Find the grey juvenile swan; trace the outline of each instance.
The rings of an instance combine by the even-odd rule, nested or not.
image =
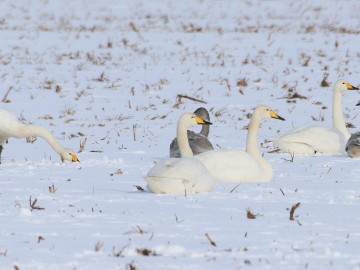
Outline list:
[[[192,131],[188,130],[187,133],[189,143],[191,150],[192,148],[193,155],[197,155],[204,152],[214,149],[211,143],[208,138],[209,133],[210,129],[209,125],[203,125],[201,130],[200,133],[196,133]],[[181,157],[178,143],[177,138],[174,138],[170,145],[170,157],[174,158],[178,158]],[[210,117],[208,112],[205,108],[201,107],[194,112],[194,114],[207,121],[210,121]]]

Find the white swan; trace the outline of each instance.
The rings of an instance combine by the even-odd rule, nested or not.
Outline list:
[[[288,152],[298,154],[332,153],[343,153],[345,149],[345,145],[350,136],[350,134],[346,127],[342,110],[342,93],[347,90],[358,90],[358,88],[353,86],[345,80],[340,80],[334,85],[333,96],[333,127],[324,127],[314,126],[298,129],[288,134],[281,136],[273,141],[274,147],[279,149],[284,152]]]
[[[348,155],[349,156],[353,158],[356,157],[360,157],[360,131],[355,132],[357,133],[352,134],[347,142],[345,149]]]
[[[189,113],[185,113],[179,119],[177,127],[177,135],[181,156],[181,158],[171,158],[160,161],[154,165],[154,166],[145,177],[148,187],[153,193],[174,194],[185,194],[207,192],[212,190],[213,186],[216,181],[206,169],[202,162],[192,157],[193,154],[188,142],[187,133],[187,129],[188,129],[198,124],[212,124],[193,114]]]
[[[74,162],[79,161],[73,150],[64,148],[58,143],[52,134],[48,132],[45,128],[35,125],[27,125],[20,122],[13,114],[6,110],[0,108],[0,164],[1,162],[1,153],[3,149],[3,144],[11,137],[20,138],[24,138],[28,137],[35,136],[41,137],[46,140],[51,147],[60,155],[62,161],[67,160]]]
[[[202,127],[200,133],[196,133],[192,131],[188,130],[187,132],[189,144],[192,151],[194,155],[197,155],[204,152],[214,149],[211,143],[208,138],[209,130],[210,130],[209,125],[202,125]],[[180,153],[179,147],[177,142],[177,138],[174,138],[170,145],[170,157],[174,158],[178,158],[181,156]],[[194,112],[194,114],[207,121],[210,121],[210,117],[208,112],[205,108],[201,107]]]
[[[265,105],[261,105],[256,107],[249,123],[246,145],[246,152],[237,149],[221,150],[215,150],[206,152],[193,157],[202,161],[211,174],[220,181],[231,182],[266,182],[271,181],[273,174],[273,170],[271,165],[261,154],[257,141],[261,119],[272,118],[281,120],[285,120],[276,114],[275,112]]]

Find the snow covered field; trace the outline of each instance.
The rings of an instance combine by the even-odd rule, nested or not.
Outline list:
[[[278,135],[294,128],[312,124],[331,125],[331,103],[333,84],[341,77],[356,86],[360,86],[360,1],[60,1],[20,1],[0,0],[0,107],[11,111],[26,123],[36,123],[49,129],[62,145],[76,150],[81,163],[61,163],[55,152],[40,138],[31,143],[11,138],[4,148],[0,174],[0,269],[329,269],[360,269],[360,177],[359,160],[349,158],[345,155],[325,156],[292,156],[282,153],[267,153],[274,149],[270,141]],[[168,157],[169,145],[175,134],[178,117],[184,112],[203,106],[210,110],[212,123],[210,137],[216,148],[245,147],[246,129],[252,109],[259,104],[267,104],[288,121],[267,120],[262,126],[260,137],[261,149],[274,168],[274,182],[262,184],[218,184],[212,193],[186,196],[156,195],[140,191],[134,185],[145,187],[144,176],[157,160]],[[354,106],[360,98],[359,92],[349,91],[343,97],[344,115],[352,133],[360,127],[359,108]],[[290,210],[296,203],[294,220],[290,220]],[[246,215],[248,210],[256,216],[253,220]]]

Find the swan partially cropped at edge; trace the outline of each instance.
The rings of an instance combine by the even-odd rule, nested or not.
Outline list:
[[[261,120],[268,118],[272,118],[281,120],[285,120],[278,115],[271,109],[265,105],[261,105],[256,107],[251,117],[250,123],[248,127],[248,131],[246,143],[246,151],[235,149],[224,150],[226,149],[209,151],[193,157],[201,160],[210,173],[219,181],[230,182],[267,182],[272,180],[273,176],[273,170],[271,164],[263,157],[261,152],[260,152],[257,140]]]
[[[40,126],[36,125],[29,125],[21,123],[13,114],[6,110],[0,108],[0,164],[1,162],[1,154],[3,149],[3,145],[8,139],[12,137],[17,138],[25,138],[35,136],[40,137],[46,140],[50,146],[54,149],[55,152],[59,154],[62,161],[67,160],[74,162],[79,161],[73,150],[64,148],[60,145],[52,134],[44,128]]]
[[[345,150],[347,152],[348,156],[352,158],[356,157],[360,157],[360,131],[358,131],[353,134],[352,134],[348,140],[346,145]],[[359,101],[356,105],[356,106],[360,106],[360,102]]]
[[[157,162],[145,177],[148,187],[153,193],[172,194],[184,194],[208,192],[211,191],[216,181],[201,162],[193,157],[193,154],[188,142],[187,133],[188,129],[198,124],[212,124],[194,114],[189,113],[185,113],[179,119],[177,127],[177,135],[181,156],[181,158],[170,158]]]
[[[360,131],[355,132],[357,133],[352,134],[347,142],[345,149],[346,153],[347,151],[348,156],[353,158],[356,157],[360,157]]]
[[[345,80],[340,80],[334,85],[333,96],[333,105],[332,109],[333,127],[325,127],[313,126],[297,129],[292,132],[279,137],[273,141],[274,147],[279,149],[284,152],[289,152],[293,154],[305,154],[328,153],[328,154],[335,153],[344,153],[346,143],[350,136],[350,134],[346,127],[342,109],[342,93],[348,90],[359,90],[359,88],[353,86]]]
[[[197,155],[204,152],[214,149],[211,143],[208,138],[210,127],[209,125],[202,125],[202,127],[200,133],[196,133],[192,131],[188,130],[187,133],[189,143],[190,147],[191,148],[194,155]],[[177,140],[177,138],[174,138],[170,145],[170,157],[174,158],[178,158],[181,157],[179,148]],[[194,112],[194,114],[207,121],[210,121],[210,118],[209,113],[205,108],[201,107]]]

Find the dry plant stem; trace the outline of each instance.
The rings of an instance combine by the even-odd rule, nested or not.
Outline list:
[[[50,187],[49,185],[49,191],[50,193],[54,193],[58,190],[57,189],[54,185],[53,183]]]
[[[133,139],[135,143],[136,140],[136,131],[137,125],[135,125],[137,124],[133,125]]]
[[[239,184],[235,186],[230,192],[231,193],[235,190],[241,185]]]
[[[217,246],[215,242],[212,240],[208,234],[207,232],[205,235],[206,239],[207,238],[211,245],[216,247]]]
[[[289,159],[282,158],[286,161],[291,162],[293,163],[294,159],[294,153],[291,153],[289,150],[288,154],[289,153],[291,158]]]
[[[7,98],[10,92],[13,88],[12,86],[10,87],[9,88],[4,96],[2,100],[3,103],[8,103],[9,101]]]
[[[101,242],[97,242],[95,245],[95,250],[96,252],[100,251],[103,246],[103,243]]]
[[[249,208],[245,211],[247,211],[247,218],[250,219],[256,219],[256,216],[258,215],[256,215],[251,212]]]
[[[180,103],[182,98],[190,99],[190,100],[201,103],[206,104],[207,104],[207,102],[202,100],[187,96],[188,95],[178,95],[177,98],[178,98],[178,102]]]
[[[136,266],[132,263],[128,263],[130,264],[127,264],[126,268],[127,267],[126,269],[133,270],[137,270]]]
[[[299,202],[295,204],[291,207],[289,220],[295,220],[294,217],[295,210],[300,206],[300,202]]]
[[[32,210],[44,210],[45,208],[40,207],[36,205],[37,201],[36,197],[34,201],[33,202],[30,195],[29,202],[30,206]]]
[[[139,185],[135,185],[133,186],[137,188],[137,190],[144,192],[145,192],[145,189],[143,188]]]
[[[86,137],[82,143],[80,140],[80,148],[78,152],[78,153],[82,153],[80,152],[84,151],[85,145],[87,141],[87,139]]]

